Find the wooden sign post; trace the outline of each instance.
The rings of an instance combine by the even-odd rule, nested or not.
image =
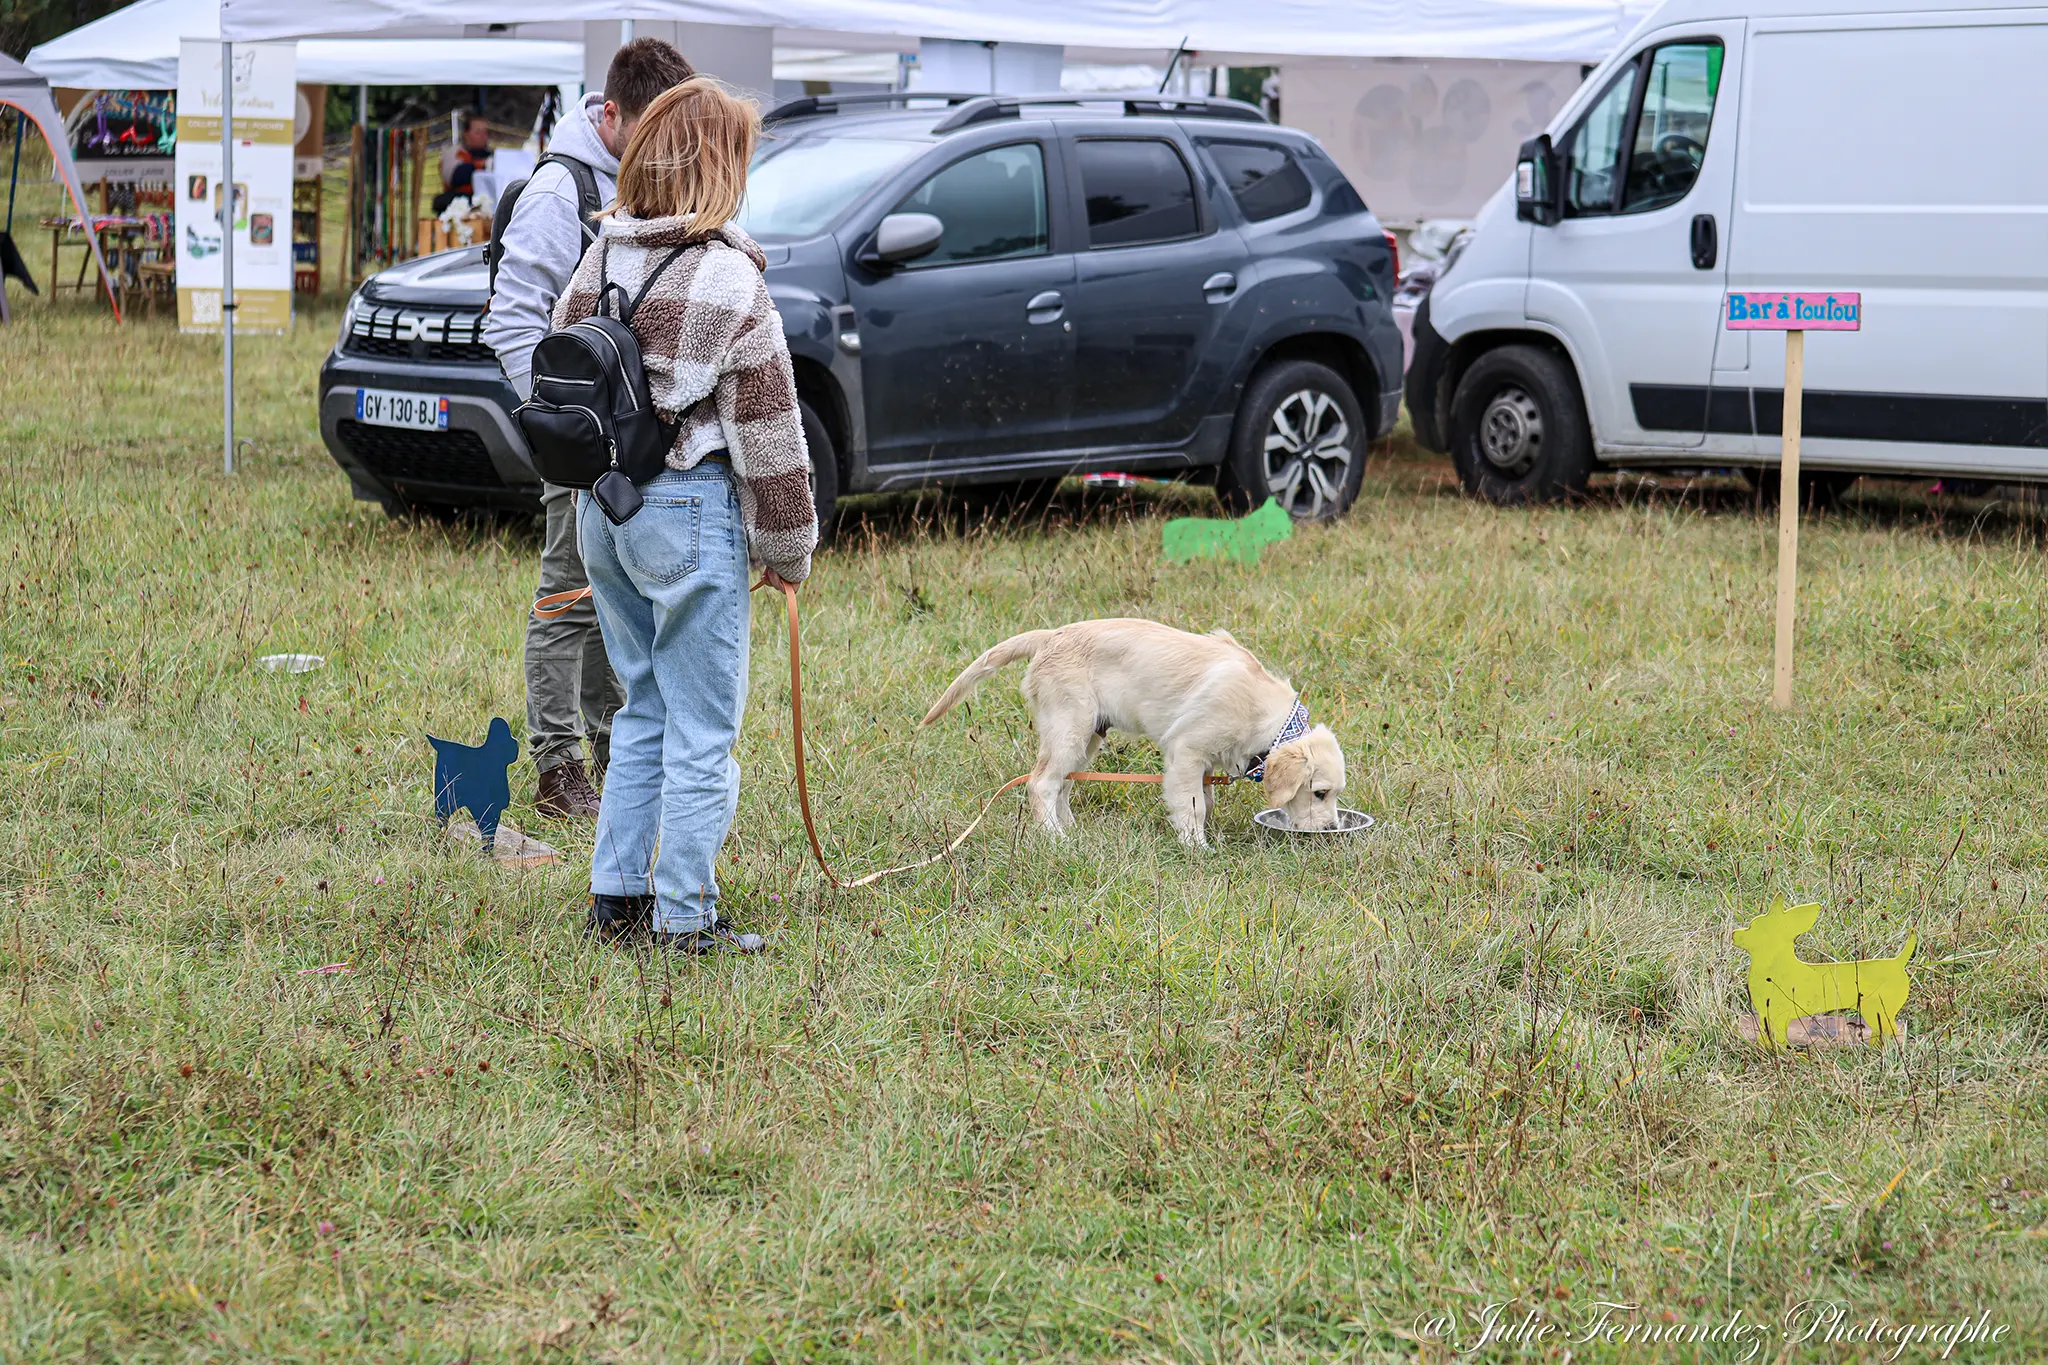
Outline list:
[[[1800,443],[1802,423],[1805,334],[1808,330],[1860,331],[1860,294],[1730,292],[1725,307],[1726,326],[1731,330],[1773,330],[1786,332],[1781,449],[1778,573],[1772,706],[1784,711],[1792,705],[1794,623],[1796,612]]]

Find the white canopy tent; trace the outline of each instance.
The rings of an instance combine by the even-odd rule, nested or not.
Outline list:
[[[499,33],[521,37],[565,36],[564,23],[625,19],[822,30],[1158,52],[1182,45],[1219,58],[1262,55],[1458,57],[1593,62],[1606,56],[1643,10],[1622,0],[1269,0],[1256,6],[1230,0],[991,0],[549,0],[220,0],[221,35],[230,41],[347,36],[457,37]]]
[[[296,78],[307,84],[364,85],[438,84],[555,86],[581,81],[584,55],[581,42],[529,38],[466,38],[459,32],[452,38],[416,39],[386,37],[327,39],[299,43]],[[136,0],[132,4],[32,49],[24,63],[56,87],[83,89],[175,89],[181,38],[219,38],[221,10],[217,0]]]

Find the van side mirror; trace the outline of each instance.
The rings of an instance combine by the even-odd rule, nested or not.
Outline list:
[[[939,217],[926,213],[901,212],[890,214],[882,220],[867,244],[856,256],[862,265],[884,269],[916,260],[930,254],[940,245],[945,226]]]
[[[1555,224],[1561,217],[1561,185],[1555,152],[1548,133],[1524,142],[1519,149],[1515,172],[1516,214],[1518,219],[1544,225]]]

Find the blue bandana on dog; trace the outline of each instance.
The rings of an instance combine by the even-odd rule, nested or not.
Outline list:
[[[1271,752],[1285,744],[1306,734],[1310,726],[1309,713],[1305,705],[1297,698],[1287,719],[1266,751],[1258,755],[1244,775],[1246,781],[1263,782],[1266,761]]]

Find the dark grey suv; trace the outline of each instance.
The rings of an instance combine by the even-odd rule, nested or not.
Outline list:
[[[1353,188],[1313,139],[1231,101],[1158,96],[916,96],[807,97],[774,111],[752,172],[742,224],[764,246],[803,401],[824,522],[839,494],[944,484],[1013,484],[1102,469],[1214,478],[1228,502],[1243,508],[1273,495],[1302,519],[1339,515],[1357,494],[1370,442],[1393,427],[1401,397],[1402,344],[1389,307],[1395,284],[1390,242]],[[359,291],[321,376],[322,436],[361,496],[387,505],[532,505],[539,488],[510,415],[516,399],[478,335],[486,284],[480,248],[433,256],[382,272]]]

